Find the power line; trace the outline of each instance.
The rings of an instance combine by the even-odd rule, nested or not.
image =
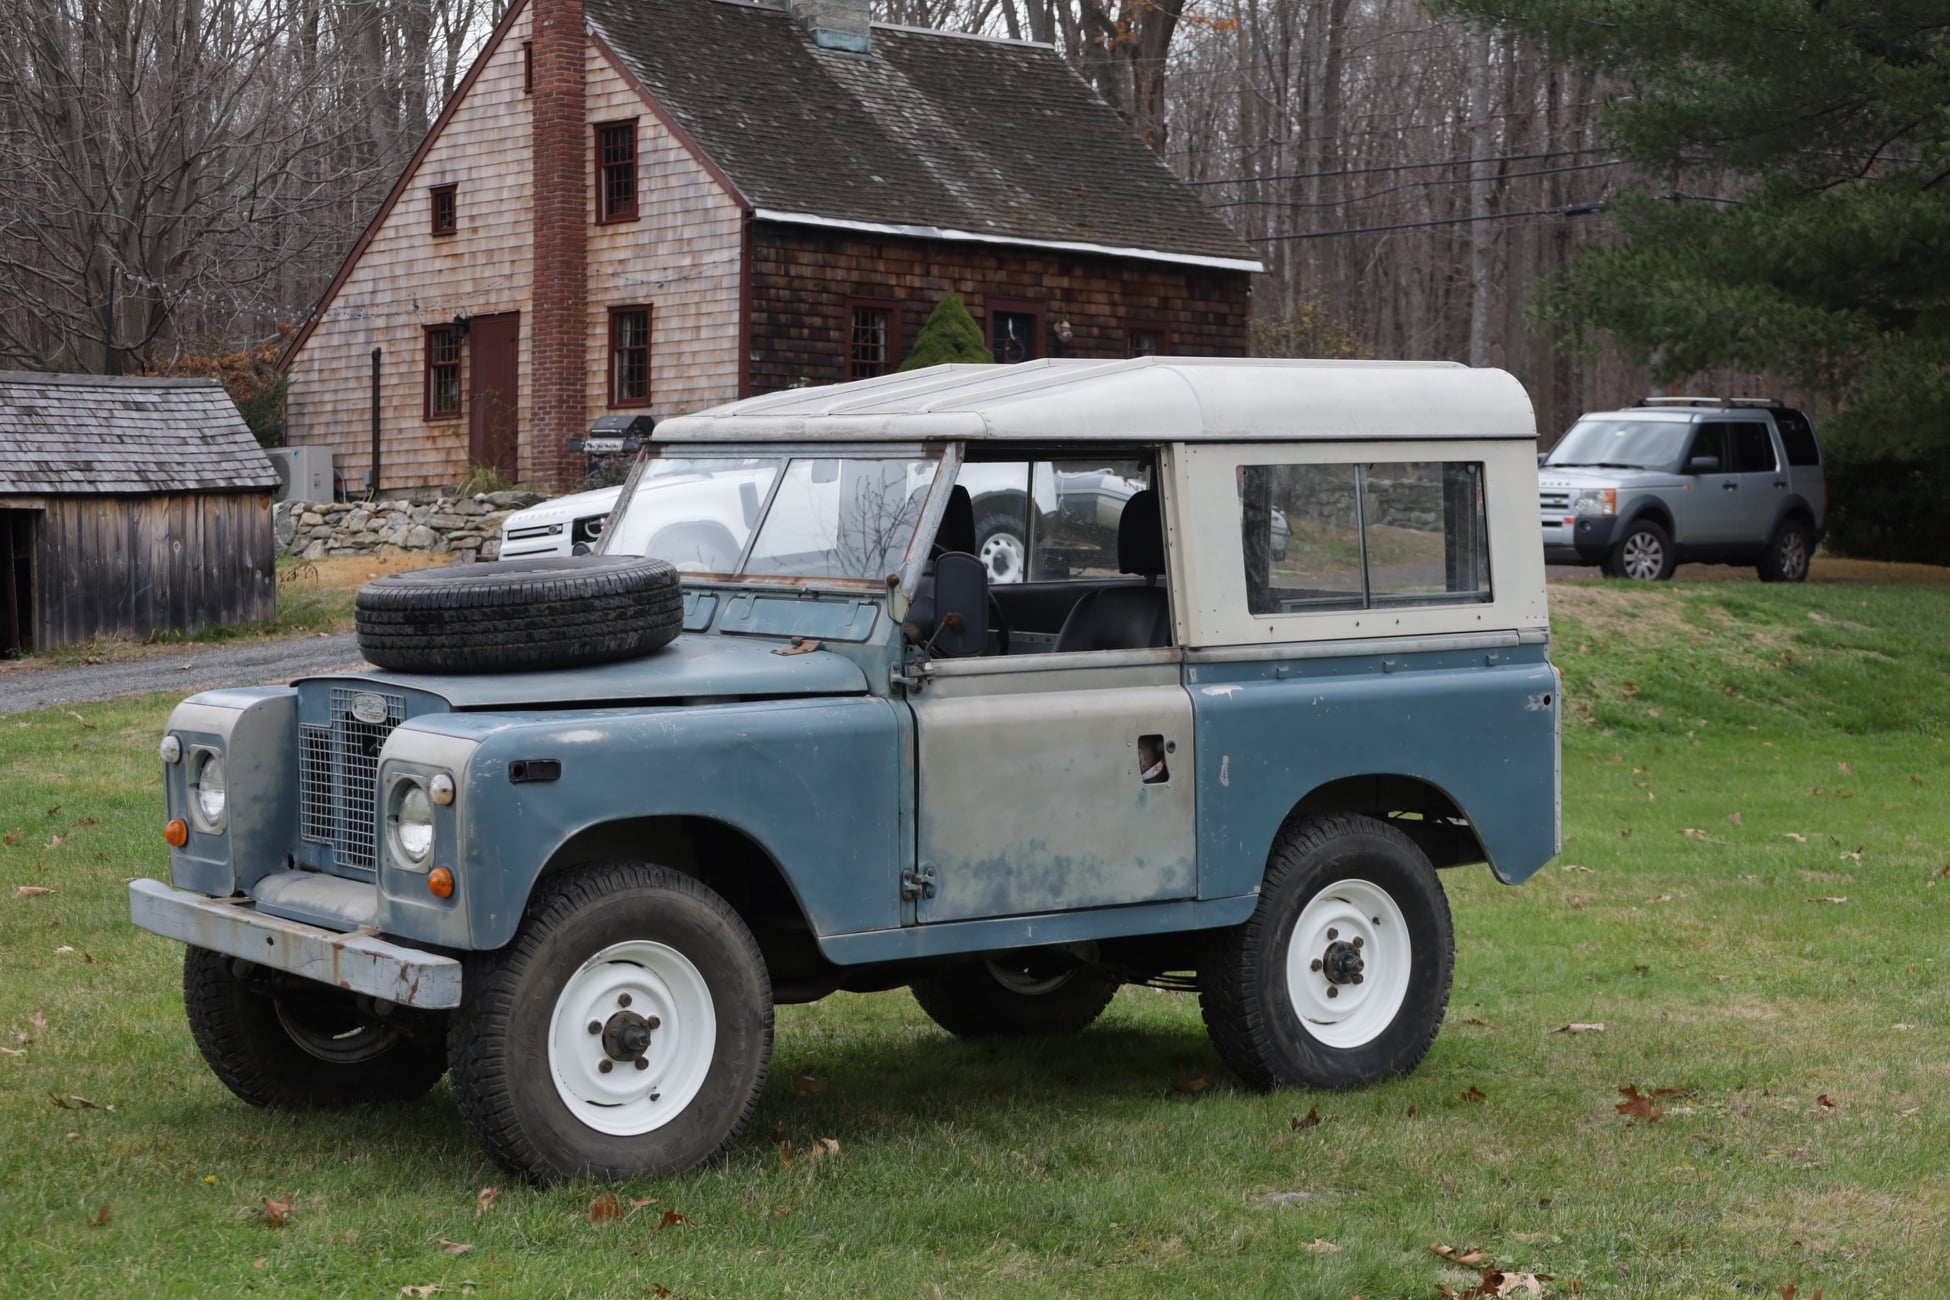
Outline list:
[[[1586,203],[1554,208],[1523,210],[1479,216],[1470,216],[1322,231],[1303,232],[1245,238],[1248,243],[1263,243],[1324,238],[1466,224],[1487,220],[1505,220],[1518,218],[1547,216],[1568,217],[1593,214],[1602,210],[1601,203]]]
[[[1247,176],[1182,182],[1191,187],[1322,178],[1334,178],[1405,171],[1439,169],[1499,162],[1529,161],[1562,156],[1581,156],[1612,151],[1604,148],[1592,147],[1513,154],[1491,155],[1434,162],[1400,164],[1341,170],[1278,174],[1265,176]]]

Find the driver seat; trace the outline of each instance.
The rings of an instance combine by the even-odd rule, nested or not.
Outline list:
[[[1143,576],[1144,586],[1096,587],[1077,602],[1065,619],[1054,646],[1056,652],[1151,648],[1169,645],[1171,634],[1167,591],[1158,581],[1165,568],[1161,510],[1155,491],[1145,488],[1132,496],[1121,512],[1118,531],[1119,572]]]

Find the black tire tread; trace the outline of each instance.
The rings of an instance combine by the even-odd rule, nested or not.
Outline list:
[[[769,977],[755,938],[728,902],[700,881],[679,872],[643,863],[613,862],[570,868],[544,879],[532,896],[515,939],[501,950],[469,956],[463,975],[465,994],[462,1007],[451,1020],[448,1051],[452,1066],[451,1086],[461,1116],[491,1157],[505,1169],[543,1185],[591,1172],[562,1160],[559,1152],[544,1150],[525,1129],[511,1091],[512,1069],[547,1069],[546,1064],[519,1057],[509,1022],[524,991],[524,979],[549,933],[585,909],[605,906],[626,890],[656,887],[689,896],[727,921],[764,988],[763,1054],[755,1082],[735,1122],[716,1148],[696,1163],[700,1166],[720,1160],[747,1127],[765,1086],[773,1034],[773,1016]]]
[[[961,972],[914,981],[909,989],[922,1010],[943,1030],[966,1039],[1079,1033],[1095,1022],[1115,997],[1120,981],[1084,967],[1062,986],[1044,995],[1023,995],[998,985],[983,967],[976,966]]]
[[[1813,550],[1815,545],[1813,527],[1798,515],[1783,520],[1770,537],[1756,565],[1757,575],[1760,581],[1770,583],[1805,581],[1812,567]],[[1790,530],[1798,531],[1804,539],[1804,553],[1806,557],[1802,571],[1798,576],[1789,577],[1780,566],[1780,550],[1783,539]]]
[[[1337,814],[1296,819],[1283,828],[1273,850],[1253,918],[1229,932],[1199,971],[1201,1012],[1210,1037],[1221,1058],[1251,1087],[1265,1092],[1302,1082],[1317,1087],[1358,1086],[1295,1078],[1276,1046],[1265,1014],[1269,1005],[1253,993],[1265,976],[1267,964],[1283,962],[1285,936],[1266,921],[1294,877],[1308,869],[1311,854],[1351,836],[1375,836],[1392,842],[1426,864],[1426,857],[1404,833],[1375,818],[1359,814]],[[1440,1029],[1453,977],[1452,969],[1444,968],[1434,999],[1436,1010],[1421,1033],[1394,1056],[1389,1073],[1408,1074],[1424,1058]],[[1446,947],[1453,951],[1453,928],[1446,902],[1436,910],[1437,925]]]
[[[645,655],[671,642],[682,628],[683,606],[681,582],[673,566],[652,557],[593,556],[585,557],[541,557],[404,572],[370,583],[358,593],[354,613],[361,652],[377,666],[396,671],[471,672],[578,667]]]
[[[214,1074],[234,1094],[254,1107],[288,1110],[333,1109],[363,1104],[410,1100],[430,1090],[448,1068],[443,1043],[404,1036],[387,1054],[355,1065],[324,1062],[305,1053],[283,1032],[270,999],[245,987],[231,971],[232,957],[192,945],[185,951],[183,985],[187,1016],[194,1041]]]

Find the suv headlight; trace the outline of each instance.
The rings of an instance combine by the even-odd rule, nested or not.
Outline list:
[[[199,749],[193,753],[189,784],[194,809],[201,830],[215,832],[223,827],[227,801],[225,764],[221,753],[212,749]]]
[[[424,862],[430,853],[434,837],[431,803],[426,787],[416,780],[404,779],[395,786],[394,803],[390,820],[394,843],[403,858],[414,865]]]
[[[1582,515],[1604,515],[1608,516],[1616,514],[1616,489],[1607,488],[1603,489],[1583,489],[1575,495],[1573,505],[1576,513]]]

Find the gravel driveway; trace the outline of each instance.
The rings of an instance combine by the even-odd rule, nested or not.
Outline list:
[[[368,667],[359,652],[354,634],[343,634],[239,645],[188,645],[119,662],[59,668],[0,668],[0,713],[18,712],[165,690],[179,696],[210,688],[280,682],[323,672]]]

